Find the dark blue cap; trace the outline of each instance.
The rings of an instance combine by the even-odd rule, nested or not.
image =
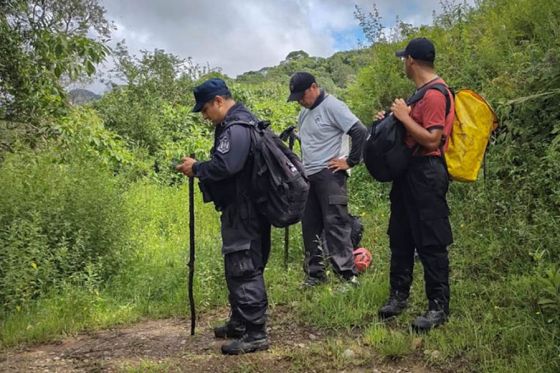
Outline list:
[[[231,93],[228,88],[226,84],[222,79],[217,78],[213,78],[206,81],[200,85],[194,88],[193,91],[196,103],[191,112],[201,112],[203,105],[212,100],[217,96],[222,96],[224,95],[231,96]]]
[[[405,57],[410,56],[414,59],[419,60],[430,62],[434,62],[435,58],[435,46],[429,39],[425,38],[415,38],[409,42],[404,50],[397,51],[395,54],[398,57]]]

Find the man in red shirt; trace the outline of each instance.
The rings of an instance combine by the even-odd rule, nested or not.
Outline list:
[[[414,255],[416,250],[423,265],[426,294],[429,302],[428,311],[414,320],[411,326],[417,331],[427,331],[446,322],[449,312],[449,264],[447,247],[453,242],[451,229],[448,218],[449,210],[446,199],[448,187],[448,174],[441,152],[445,151],[454,118],[454,107],[451,93],[447,91],[447,97],[436,89],[429,89],[421,100],[409,107],[402,98],[397,98],[391,106],[391,111],[406,129],[405,143],[409,148],[414,149],[411,163],[406,173],[394,181],[390,195],[391,211],[388,231],[391,251],[390,278],[390,296],[386,304],[380,308],[378,314],[381,319],[388,319],[397,316],[407,307],[407,301],[413,277]],[[435,48],[432,42],[425,38],[418,38],[410,41],[405,49],[395,54],[403,60],[406,76],[415,83],[417,90],[438,83],[446,83],[434,72]],[[376,117],[381,118],[386,114],[381,111]]]

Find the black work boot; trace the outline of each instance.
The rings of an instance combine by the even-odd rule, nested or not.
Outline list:
[[[378,317],[382,320],[387,320],[392,318],[402,313],[406,309],[408,304],[407,301],[408,296],[400,292],[396,291],[392,292],[388,300],[378,311]]]
[[[245,325],[241,322],[234,320],[230,320],[223,325],[214,328],[214,334],[216,338],[241,338],[245,332]]]
[[[252,324],[247,326],[247,332],[239,339],[237,339],[229,343],[222,345],[221,349],[223,354],[232,355],[236,355],[265,350],[269,348],[269,342],[267,336],[265,324],[257,325]]]
[[[301,288],[305,289],[306,288],[312,288],[323,284],[327,282],[327,277],[325,276],[313,277],[315,276],[307,276],[301,285]]]
[[[448,317],[444,310],[428,310],[425,314],[417,317],[412,323],[412,328],[415,332],[420,333],[426,332],[434,328],[444,324],[447,320]]]

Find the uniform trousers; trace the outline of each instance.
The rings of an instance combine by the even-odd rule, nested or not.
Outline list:
[[[305,252],[304,270],[309,277],[323,278],[325,274],[325,257],[331,263],[335,272],[346,280],[357,273],[354,263],[351,239],[351,220],[348,213],[347,174],[343,171],[333,172],[327,168],[319,172],[309,176],[310,189],[302,221],[302,229]]]
[[[391,291],[399,293],[407,297],[411,288],[414,263],[414,253],[417,252],[424,268],[425,291],[429,302],[429,310],[442,310],[449,314],[450,291],[449,286],[449,268],[448,247],[453,241],[451,227],[449,221],[449,210],[446,198],[449,183],[447,171],[443,160],[439,157],[423,156],[425,157],[413,157],[409,168],[403,176],[393,182],[392,189],[390,193],[391,211],[388,231],[391,251],[390,280]]]
[[[231,308],[231,320],[247,325],[264,325],[266,321],[266,314],[268,303],[263,274],[270,252],[270,225],[265,218],[259,215],[250,201],[246,200],[240,200],[230,204],[223,210],[221,215],[222,251],[224,258],[225,277],[229,293],[229,301]]]

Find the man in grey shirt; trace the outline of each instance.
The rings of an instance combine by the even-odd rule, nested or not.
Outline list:
[[[303,164],[311,185],[302,224],[305,253],[304,269],[306,273],[304,285],[312,287],[326,281],[324,256],[326,252],[336,274],[344,280],[358,285],[353,257],[353,248],[351,242],[351,224],[348,212],[347,170],[360,162],[363,145],[367,135],[367,130],[359,120],[344,103],[320,89],[313,75],[306,72],[298,72],[291,76],[289,101],[296,101],[303,107],[298,118],[298,129],[301,142]],[[351,140],[352,146],[348,155],[348,135]],[[323,248],[323,233],[327,248]]]

